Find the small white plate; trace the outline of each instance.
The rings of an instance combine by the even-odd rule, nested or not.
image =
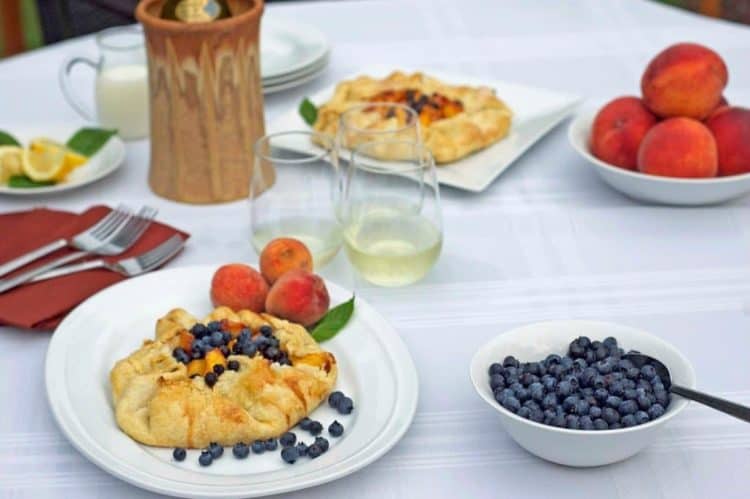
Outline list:
[[[580,101],[579,97],[569,94],[506,82],[445,73],[424,68],[425,73],[440,79],[450,84],[461,84],[477,86],[487,86],[496,90],[497,96],[509,106],[514,114],[509,135],[498,143],[458,161],[438,167],[438,180],[442,184],[474,192],[480,192],[487,188],[495,178],[503,172],[530,147],[566,117],[573,112]],[[294,107],[269,124],[269,133],[290,130],[308,129],[309,127],[299,115],[297,109],[299,103],[295,103]],[[358,72],[346,78],[347,80],[365,74],[375,77],[385,77],[395,69],[388,67],[372,67]],[[321,105],[333,95],[335,86],[331,86],[310,97],[311,101],[317,105]],[[293,149],[303,153],[316,149],[312,144],[299,142]]]
[[[4,184],[0,184],[0,194],[18,196],[30,196],[62,192],[77,188],[97,181],[113,173],[124,163],[126,152],[125,144],[119,136],[112,136],[102,148],[83,165],[72,172],[66,182],[49,186],[30,188],[12,188]],[[6,128],[6,130],[19,140],[24,147],[28,145],[29,141],[38,137],[47,137],[64,144],[80,127],[72,127],[64,125],[45,125],[33,129],[25,128]]]
[[[313,64],[299,71],[282,76],[263,80],[262,83],[264,87],[277,85],[297,81],[310,74],[318,72],[328,65],[329,59],[327,55],[325,57]]]
[[[119,430],[114,420],[108,373],[117,360],[126,356],[140,345],[143,339],[152,337],[156,319],[175,307],[181,307],[199,316],[212,310],[207,293],[215,266],[198,266],[165,270],[124,281],[91,297],[67,316],[53,335],[47,352],[45,377],[48,400],[57,423],[70,442],[87,458],[111,474],[137,486],[162,494],[207,498],[256,497],[302,489],[340,478],[362,468],[387,452],[409,428],[415,412],[418,396],[417,374],[410,355],[399,335],[369,304],[357,296],[354,316],[344,330],[324,346],[337,357],[339,370],[338,388],[354,399],[355,409],[351,416],[336,415],[325,403],[310,416],[327,426],[336,418],[346,427],[342,438],[330,438],[331,449],[317,460],[302,459],[292,466],[281,461],[279,450],[237,461],[227,448],[223,457],[205,469],[197,464],[199,451],[191,450],[183,463],[172,461],[171,450],[141,445]],[[352,293],[327,281],[333,305],[349,299]],[[294,430],[308,444],[310,435]]]
[[[316,28],[310,25],[298,23],[270,15],[263,17],[261,25],[261,75],[263,80],[281,77],[305,69],[326,57],[330,49],[330,45],[325,36]]]
[[[653,203],[684,206],[695,206],[722,203],[750,193],[750,173],[746,174],[703,179],[677,178],[649,175],[613,166],[595,157],[590,153],[589,144],[590,129],[596,114],[595,110],[588,110],[579,114],[571,123],[568,130],[568,137],[571,145],[587,162],[608,185],[628,196],[637,200]]]

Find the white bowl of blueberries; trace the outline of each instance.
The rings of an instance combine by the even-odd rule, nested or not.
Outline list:
[[[605,322],[566,320],[530,324],[501,334],[485,345],[475,355],[471,364],[471,378],[478,393],[499,415],[504,428],[517,443],[533,454],[559,464],[582,467],[605,465],[626,459],[653,442],[661,427],[685,408],[689,400],[669,394],[669,381],[662,380],[651,363],[635,365],[628,353],[632,351],[641,352],[659,361],[668,369],[672,384],[690,388],[695,387],[695,373],[690,363],[677,349],[654,335],[631,327]]]

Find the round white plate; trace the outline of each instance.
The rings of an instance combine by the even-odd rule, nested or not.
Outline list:
[[[297,81],[310,74],[318,72],[328,65],[329,59],[327,55],[326,56],[313,64],[299,71],[285,75],[280,77],[265,79],[261,82],[264,87],[277,85]]]
[[[326,64],[323,65],[315,69],[311,72],[305,74],[294,80],[275,84],[265,85],[263,87],[263,94],[270,94],[298,87],[320,76],[326,70]]]
[[[328,54],[330,46],[325,36],[316,27],[270,16],[266,16],[261,22],[261,73],[262,79],[275,78],[299,71],[317,62]]]
[[[66,182],[50,186],[30,188],[12,188],[0,183],[0,194],[19,196],[30,196],[62,192],[93,183],[113,173],[124,163],[126,152],[125,144],[119,136],[113,136],[102,148],[83,165],[72,172]],[[33,129],[23,128],[7,130],[21,142],[22,146],[26,146],[29,141],[37,137],[48,137],[64,144],[79,127],[73,127],[62,125],[45,125]]]
[[[326,426],[336,418],[345,426],[345,434],[339,439],[330,438],[331,449],[317,460],[301,459],[294,465],[285,464],[277,451],[238,460],[233,457],[229,448],[211,467],[201,468],[197,462],[199,451],[191,450],[183,463],[173,462],[170,449],[155,448],[139,444],[120,431],[115,423],[109,385],[109,371],[115,362],[139,347],[143,339],[152,337],[156,319],[175,307],[182,307],[198,316],[210,312],[209,285],[216,266],[198,266],[165,270],[124,281],[93,296],[68,315],[53,335],[47,352],[45,376],[48,400],[57,423],[70,442],[88,459],[111,474],[135,485],[159,493],[181,496],[217,498],[262,496],[306,488],[343,477],[371,463],[389,450],[408,429],[415,413],[418,395],[417,375],[409,353],[396,331],[369,305],[358,296],[354,315],[347,327],[324,346],[338,358],[339,376],[337,387],[353,398],[356,410],[349,416],[336,415],[325,403],[311,415]],[[333,305],[349,299],[352,292],[327,282]],[[310,443],[310,435],[296,430],[297,436]]]
[[[568,134],[570,144],[587,162],[608,185],[628,196],[637,200],[654,203],[683,206],[696,206],[721,203],[750,193],[750,174],[746,174],[712,178],[674,178],[644,174],[611,165],[593,156],[590,152],[588,145],[591,127],[596,113],[590,110],[578,115],[570,124]]]

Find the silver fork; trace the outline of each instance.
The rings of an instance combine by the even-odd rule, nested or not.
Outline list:
[[[105,242],[127,219],[131,212],[130,208],[121,204],[98,222],[94,225],[69,239],[61,238],[57,240],[0,265],[0,276],[5,275],[40,258],[60,249],[69,246],[85,251],[93,252]]]
[[[132,246],[149,226],[158,211],[147,206],[142,208],[137,215],[129,217],[125,223],[120,225],[114,233],[93,251],[81,251],[69,254],[8,279],[0,280],[0,293],[10,290],[44,273],[93,253],[107,255],[115,255],[123,252]]]
[[[62,276],[91,269],[105,268],[127,277],[133,277],[153,270],[169,260],[181,250],[185,242],[179,235],[175,235],[158,246],[140,255],[121,260],[111,264],[101,259],[94,260],[65,266],[55,269],[33,278],[34,282]]]

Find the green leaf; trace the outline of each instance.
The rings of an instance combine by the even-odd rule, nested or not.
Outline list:
[[[117,130],[94,128],[81,128],[69,139],[66,145],[70,149],[85,156],[90,157],[94,155],[98,150],[102,148],[113,135],[117,134]]]
[[[0,130],[0,146],[10,145],[13,146],[21,146],[20,142],[14,137],[8,133]]]
[[[319,343],[326,341],[332,338],[345,327],[352,315],[354,310],[354,304],[355,298],[353,295],[351,299],[329,310],[323,318],[314,328],[311,333],[314,339]]]
[[[301,103],[299,107],[299,112],[301,116],[309,126],[313,126],[317,119],[318,111],[317,107],[306,97]]]
[[[14,175],[9,178],[8,182],[8,186],[12,188],[33,188],[53,185],[56,183],[53,181],[35,181],[24,175]]]

